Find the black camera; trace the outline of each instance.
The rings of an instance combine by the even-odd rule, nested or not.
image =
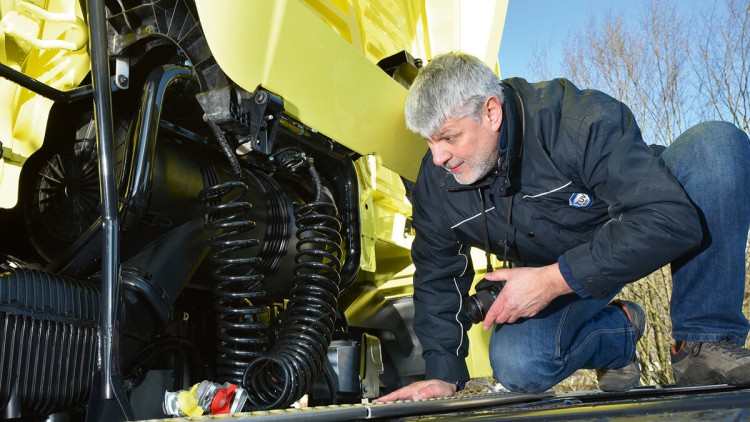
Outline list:
[[[476,293],[463,299],[463,311],[473,324],[483,321],[486,316],[488,311],[504,286],[505,281],[491,281],[483,278],[475,287]]]

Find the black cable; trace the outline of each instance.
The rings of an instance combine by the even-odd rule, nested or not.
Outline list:
[[[480,201],[482,205],[482,212],[484,224],[484,239],[486,262],[486,269],[487,273],[494,271],[494,269],[491,264],[491,257],[490,248],[489,233],[488,220],[486,212],[486,208],[483,194],[481,188],[479,189]]]
[[[337,396],[335,387],[333,382],[333,378],[328,365],[324,365],[323,374],[327,384],[329,391],[329,395],[332,405],[337,405]]]
[[[504,245],[502,260],[503,264],[503,268],[508,268],[507,261],[507,256],[509,241],[508,242],[509,236],[509,231],[511,222],[512,208],[514,200],[515,194],[512,194],[510,197],[507,220],[506,225]]]
[[[239,178],[241,171],[241,167],[237,158],[234,152],[225,137],[223,132],[219,126],[215,123],[211,121],[208,121],[209,126],[211,129],[222,151],[227,158],[232,169],[232,171],[235,177]]]

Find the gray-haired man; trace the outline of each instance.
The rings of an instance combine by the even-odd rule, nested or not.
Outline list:
[[[622,287],[671,262],[674,282],[671,309],[675,344],[672,353],[674,375],[679,385],[750,384],[750,351],[741,347],[748,332],[748,322],[741,310],[744,288],[744,256],[750,218],[750,143],[746,134],[728,123],[706,122],[688,130],[659,155],[644,143],[632,113],[624,104],[596,90],[582,90],[563,79],[531,84],[522,79],[499,80],[493,71],[472,55],[449,53],[435,58],[419,72],[404,107],[408,128],[426,138],[430,149],[423,159],[413,198],[413,220],[417,235],[411,252],[417,270],[414,278],[415,330],[422,344],[427,378],[382,397],[378,401],[449,396],[470,377],[465,362],[470,322],[461,310],[462,297],[467,294],[474,276],[469,249],[476,246],[512,262],[515,267],[487,273],[489,281],[508,280],[483,321],[485,330],[494,325],[489,352],[495,378],[512,391],[543,392],[581,368],[596,369],[602,390],[628,390],[639,383],[636,343],[645,330],[645,314],[637,303],[613,300]]]

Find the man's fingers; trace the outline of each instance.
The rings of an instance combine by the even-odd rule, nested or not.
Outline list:
[[[488,280],[495,281],[507,280],[510,275],[509,272],[510,274],[511,269],[500,269],[485,274],[485,278]]]
[[[373,400],[376,403],[390,402],[400,400],[418,400],[436,397],[442,397],[449,396],[454,393],[449,384],[443,381],[435,380],[429,380],[427,381],[418,381],[384,396]]]
[[[401,390],[397,390],[385,396],[376,399],[375,402],[387,402],[399,400],[402,400],[406,398],[410,398],[411,397],[411,393],[406,394]]]
[[[434,385],[427,385],[427,386],[416,391],[410,398],[413,398],[414,400],[418,400],[430,398],[437,396],[438,394]]]
[[[386,402],[397,400],[394,397],[397,392],[393,392],[383,396],[379,397],[374,400],[375,403]]]
[[[374,400],[375,403],[383,402],[387,402],[406,399],[410,399],[412,397],[414,388],[411,384],[408,386],[404,387]]]
[[[502,316],[504,309],[502,300],[498,297],[492,305],[488,311],[484,320],[483,325],[483,329],[486,330],[490,328],[492,324],[498,321],[498,318]]]

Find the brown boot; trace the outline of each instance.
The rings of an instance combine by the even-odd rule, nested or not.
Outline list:
[[[633,361],[621,368],[600,368],[596,372],[599,388],[603,391],[627,391],[639,385],[640,381],[640,366],[636,355]],[[624,311],[629,320],[634,325],[636,336],[636,343],[642,337],[646,327],[646,318],[645,311],[637,304],[631,301],[621,300],[615,300],[607,306],[617,306]]]

